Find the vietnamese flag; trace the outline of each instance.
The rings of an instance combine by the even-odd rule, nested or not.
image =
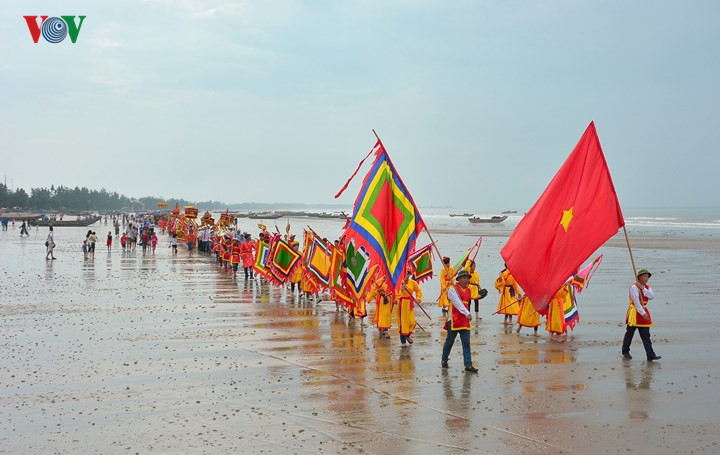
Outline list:
[[[538,200],[520,222],[501,251],[503,257],[508,268],[540,314],[546,315],[548,303],[569,277],[573,275],[584,261],[624,225],[624,220],[614,187],[594,125],[592,121],[578,143]]]

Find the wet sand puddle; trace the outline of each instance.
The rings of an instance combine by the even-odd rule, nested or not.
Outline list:
[[[83,262],[74,249],[58,245],[59,260],[48,264],[28,255],[33,244],[0,235],[0,274],[2,278],[0,392],[0,453],[188,453],[241,451],[251,453],[644,453],[716,453],[719,426],[715,411],[720,373],[715,362],[708,361],[713,343],[702,344],[687,332],[718,339],[713,321],[702,321],[701,303],[687,303],[698,318],[653,331],[658,350],[664,355],[663,363],[650,364],[642,360],[642,346],[633,344],[634,361],[623,363],[618,354],[623,328],[614,310],[600,304],[581,306],[581,323],[564,344],[550,340],[541,327],[539,337],[507,331],[493,313],[496,297],[483,301],[482,322],[474,322],[471,343],[478,376],[464,373],[459,339],[452,351],[449,371],[439,368],[443,321],[432,295],[437,282],[423,285],[432,322],[418,311],[417,319],[428,332],[417,330],[413,347],[402,350],[395,328],[392,339],[381,339],[374,327],[366,327],[336,311],[333,302],[308,302],[259,280],[233,279],[205,257],[182,252],[175,258],[161,247],[154,258],[141,253],[99,252],[94,261]],[[614,277],[598,275],[590,292],[599,302]],[[614,264],[606,259],[609,274]]]

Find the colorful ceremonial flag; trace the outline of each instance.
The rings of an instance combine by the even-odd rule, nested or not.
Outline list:
[[[253,268],[256,272],[265,277],[271,280],[272,276],[270,269],[268,267],[268,261],[270,250],[270,245],[266,242],[258,239],[257,242],[256,259]]]
[[[346,277],[344,255],[340,248],[332,248],[331,272],[330,293],[331,299],[346,306],[353,302],[346,289]]]
[[[345,259],[345,267],[346,287],[354,298],[358,300],[364,299],[368,289],[368,285],[372,280],[378,268],[378,264],[371,264],[370,255],[362,246],[358,248],[354,239],[351,239],[346,248]]]
[[[401,282],[405,274],[408,255],[414,248],[417,236],[425,225],[410,194],[396,170],[380,140],[374,146],[375,159],[363,182],[355,203],[352,217],[344,235],[347,246],[354,240],[353,253],[362,251],[368,256],[370,263],[380,265],[379,274],[388,277],[393,289]],[[354,258],[348,255],[345,262],[350,262]]]
[[[330,249],[323,241],[323,240],[313,233],[306,232],[306,248],[304,252],[304,260],[307,265],[308,270],[317,278],[322,285],[326,287],[330,285],[331,275],[331,267],[332,253]]]
[[[541,315],[546,313],[548,303],[555,293],[589,256],[618,231],[625,224],[609,170],[606,163],[594,125],[591,123],[572,152],[538,200],[517,226],[501,253],[508,268]]]
[[[577,308],[576,293],[572,286],[569,286],[569,293],[567,299],[569,300],[569,304],[564,310],[564,321],[565,325],[573,329],[579,321],[579,314]]]
[[[273,250],[272,260],[270,262],[270,267],[273,275],[281,284],[287,281],[292,271],[301,258],[300,253],[295,251],[287,242],[281,239],[278,239]]]
[[[460,257],[460,260],[456,264],[454,269],[456,273],[461,269],[465,267],[467,261],[470,257],[475,251],[479,250],[480,245],[482,242],[482,236],[479,236],[475,243],[470,247],[464,255]]]
[[[433,278],[433,269],[432,260],[433,256],[432,249],[432,245],[430,244],[415,251],[409,255],[408,262],[412,268],[416,281],[420,283]]]

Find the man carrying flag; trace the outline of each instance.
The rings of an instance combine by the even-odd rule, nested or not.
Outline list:
[[[635,331],[639,332],[645,349],[648,361],[653,361],[661,359],[661,356],[656,355],[653,349],[650,337],[650,328],[652,324],[650,313],[647,308],[648,301],[654,298],[654,293],[647,283],[652,274],[647,269],[641,269],[638,273],[637,280],[630,288],[630,298],[629,307],[626,316],[627,327],[622,346],[622,356],[628,359],[632,359],[630,352],[630,347]]]

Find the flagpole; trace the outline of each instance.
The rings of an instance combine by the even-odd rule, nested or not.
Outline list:
[[[627,231],[625,224],[623,224],[623,228],[624,234],[632,265],[635,279],[637,280],[637,271],[634,259],[631,248]]]
[[[514,301],[502,308],[498,310],[494,313],[491,315],[495,315],[498,314],[505,309],[508,308],[513,305],[520,302],[520,301],[517,297]]]

